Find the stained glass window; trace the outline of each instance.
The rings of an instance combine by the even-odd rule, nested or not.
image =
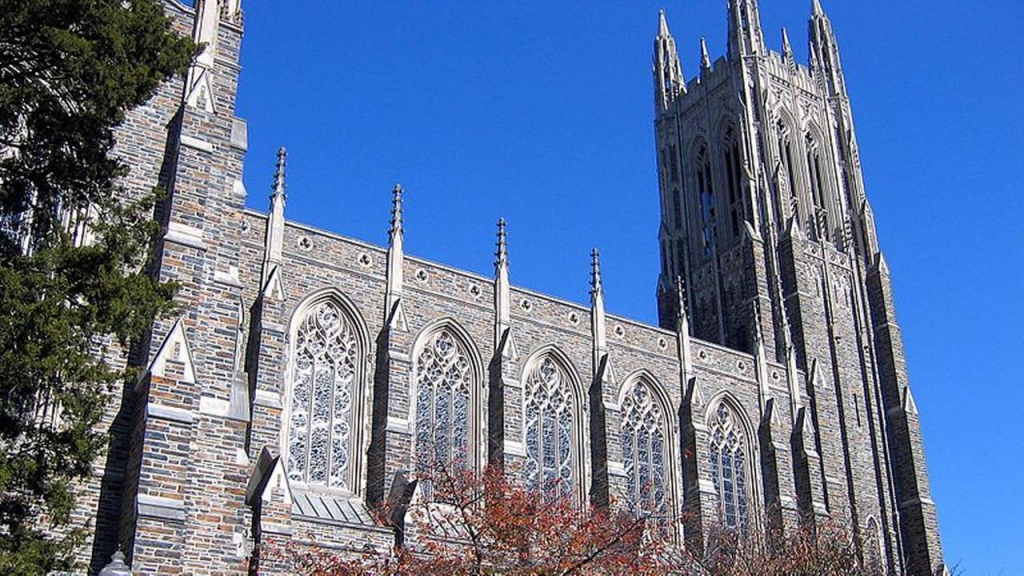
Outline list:
[[[735,415],[725,404],[720,403],[713,417],[710,428],[711,442],[709,453],[713,482],[718,496],[720,517],[726,527],[743,529],[748,526],[749,514],[749,490],[746,448],[741,425]]]
[[[334,302],[326,301],[314,306],[302,319],[295,333],[291,395],[288,428],[287,468],[290,481],[348,490],[350,458],[352,448],[351,415],[356,394],[357,370],[360,352],[353,326]]]
[[[549,497],[570,496],[576,479],[574,475],[574,452],[572,444],[574,429],[572,414],[574,405],[570,384],[564,370],[550,358],[544,358],[532,369],[526,380],[526,450],[527,454],[526,471],[528,484],[531,488],[541,490]]]
[[[637,516],[665,517],[669,512],[666,470],[668,459],[668,443],[666,431],[666,418],[650,387],[641,380],[633,386],[623,402],[621,428],[624,466],[629,483],[627,497],[630,510]]]
[[[469,358],[463,345],[449,331],[441,331],[430,338],[418,356],[416,377],[417,389],[415,420],[416,470],[426,470],[436,463],[447,465],[464,466],[470,463],[470,392],[473,387],[473,377]]]

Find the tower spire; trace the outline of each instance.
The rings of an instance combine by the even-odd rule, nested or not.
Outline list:
[[[659,11],[659,29],[658,38],[666,38],[671,37],[668,26],[666,18],[664,8]]]
[[[728,6],[729,14],[729,58],[733,59],[751,55],[759,55],[765,52],[764,42],[762,33],[757,0],[729,0]]]
[[[846,91],[844,77],[840,60],[838,45],[830,20],[825,13],[819,0],[812,0],[812,13],[809,23],[809,45],[811,73],[822,80],[832,95],[845,95]]]
[[[669,30],[664,10],[660,10],[659,15],[659,29],[654,44],[653,69],[655,89],[655,100],[656,112],[660,112],[666,109],[679,93],[686,93],[685,80],[674,39]]]

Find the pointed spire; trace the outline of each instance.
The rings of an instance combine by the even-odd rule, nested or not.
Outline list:
[[[686,302],[685,283],[682,276],[677,276],[675,282],[677,302],[677,325],[679,331],[684,331],[689,335],[689,322]]]
[[[594,248],[592,251],[591,274],[591,295],[594,296],[603,294],[602,278],[600,268],[600,255],[598,249]]]
[[[702,76],[711,71],[711,61],[705,37],[701,37],[700,43],[701,55],[701,62],[700,67]]]
[[[592,251],[591,272],[591,319],[593,342],[593,361],[594,375],[604,381],[608,381],[610,377],[610,370],[609,361],[605,359],[608,353],[605,309],[604,305],[603,284],[600,268],[600,253],[595,247]]]
[[[660,9],[659,12],[659,29],[658,38],[667,38],[671,37],[668,26],[664,9]]]
[[[810,68],[819,82],[824,82],[827,89],[834,95],[846,95],[845,82],[838,50],[838,43],[834,34],[831,23],[818,0],[812,0],[812,15],[809,21],[809,38]]]
[[[287,151],[285,147],[281,146],[278,150],[276,167],[274,179],[272,198],[280,196],[281,197],[285,196],[286,165]]]
[[[497,240],[496,244],[497,248],[495,266],[497,270],[503,267],[507,268],[508,264],[506,222],[504,218],[499,218],[497,225]]]
[[[659,15],[659,29],[654,45],[653,69],[655,88],[656,112],[661,112],[667,109],[676,96],[686,92],[685,81],[675,42],[669,30],[664,10],[660,10]]]
[[[393,329],[403,331],[407,329],[407,324],[402,306],[404,255],[403,238],[402,197],[402,188],[400,184],[396,184],[393,190],[389,243],[387,254],[387,281],[385,297],[385,322]]]
[[[287,150],[282,146],[278,151],[273,185],[270,197],[270,207],[267,217],[267,222],[264,251],[264,262],[261,274],[264,291],[274,269],[282,260],[285,222],[284,211],[286,202],[285,185],[285,175]]]
[[[728,31],[729,35],[728,52],[730,60],[749,55],[756,55],[763,54],[765,50],[760,20],[758,4],[756,0],[730,0],[728,4],[729,22]]]
[[[396,236],[400,239],[403,234],[403,217],[402,213],[403,191],[400,184],[396,184],[393,189],[392,194],[392,205],[390,226],[389,233],[393,244]]]
[[[787,28],[783,26],[782,31],[782,48],[784,61],[788,64],[795,64],[795,59],[790,39]]]
[[[511,331],[511,292],[509,272],[506,223],[505,218],[500,218],[497,223],[497,231],[494,290],[495,324],[495,342],[496,352],[501,354],[502,358],[513,358],[517,355]]]
[[[689,384],[689,380],[694,373],[691,346],[689,325],[686,302],[685,285],[682,276],[677,276],[675,281],[677,302],[677,353],[679,358],[681,382],[684,391]]]

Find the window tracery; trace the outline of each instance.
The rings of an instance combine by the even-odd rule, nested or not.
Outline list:
[[[798,217],[798,190],[796,176],[796,168],[793,161],[792,146],[789,130],[781,120],[777,127],[779,136],[778,140],[779,162],[784,173],[780,179],[787,185],[788,191],[788,199],[790,212],[794,217]]]
[[[814,232],[828,239],[827,220],[827,191],[825,187],[825,178],[822,167],[820,149],[812,136],[809,132],[806,137],[807,157],[812,200],[815,207],[815,221]]]
[[[526,379],[526,390],[525,428],[527,457],[526,468],[527,483],[531,488],[541,490],[547,497],[561,497],[571,495],[577,480],[574,470],[575,461],[573,412],[575,408],[570,382],[564,370],[549,357],[545,357],[531,370]]]
[[[651,387],[643,381],[637,381],[622,402],[621,436],[623,452],[623,461],[629,483],[627,494],[629,509],[637,516],[665,517],[670,510],[667,473],[669,441],[667,437],[666,416]]]
[[[712,417],[710,429],[711,443],[709,454],[713,482],[718,498],[720,516],[725,527],[732,529],[745,529],[749,524],[749,507],[750,489],[747,453],[742,426],[737,417],[725,403],[720,403]]]
[[[726,130],[724,140],[724,159],[728,192],[729,210],[729,221],[732,237],[737,237],[740,232],[740,225],[742,218],[742,207],[744,203],[742,195],[742,180],[741,159],[739,138],[734,127],[730,125]]]
[[[466,348],[447,330],[442,330],[430,338],[417,358],[416,384],[417,388],[415,422],[416,467],[417,471],[425,471],[435,463],[463,467],[471,464],[470,450],[471,424],[471,393],[474,382],[472,367]]]
[[[361,354],[353,325],[334,302],[326,301],[314,306],[302,319],[295,333],[287,446],[287,467],[289,480],[303,484],[344,489],[350,489],[350,467],[353,444],[351,420],[357,389],[358,366]]]
[[[713,254],[716,225],[716,203],[712,181],[711,165],[706,144],[702,143],[699,148],[696,161],[697,170],[696,174],[697,186],[701,209],[701,233],[704,257],[709,257]]]

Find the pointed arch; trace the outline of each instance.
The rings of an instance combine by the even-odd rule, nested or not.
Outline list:
[[[713,254],[717,223],[717,202],[715,194],[715,179],[713,175],[711,149],[707,140],[702,136],[697,136],[690,143],[688,153],[690,158],[692,190],[696,190],[696,196],[699,208],[697,223],[701,232],[701,258],[709,258]]]
[[[470,335],[455,318],[445,317],[433,321],[421,330],[412,347],[412,377],[410,381],[410,419],[413,445],[412,455],[414,470],[421,471],[436,462],[480,470],[483,464],[486,432],[484,366],[479,350]]]
[[[796,120],[786,107],[779,107],[776,112],[777,160],[780,172],[777,176],[777,185],[780,189],[780,203],[784,203],[786,216],[795,218],[800,222],[800,206],[801,180],[798,176],[799,172],[799,150],[796,135]],[[785,194],[781,194],[781,187],[785,187]]]
[[[644,369],[633,373],[626,378],[619,390],[618,403],[621,413],[619,432],[621,436],[623,462],[628,483],[626,496],[629,509],[636,515],[652,516],[664,519],[666,525],[678,517],[680,509],[680,488],[677,470],[678,456],[676,448],[678,444],[678,431],[673,424],[676,412],[665,389],[653,374]]]
[[[814,208],[813,225],[808,226],[816,235],[817,240],[829,239],[830,235],[830,223],[831,201],[833,197],[832,176],[828,161],[827,140],[823,131],[813,122],[808,122],[804,135],[806,160],[809,186],[809,194]]]
[[[524,389],[523,412],[523,428],[526,457],[525,473],[528,486],[542,491],[550,497],[570,496],[583,503],[588,482],[587,398],[578,374],[568,356],[554,345],[547,345],[535,351],[524,364],[521,382]]]
[[[719,135],[722,154],[722,168],[724,172],[727,193],[726,198],[728,208],[726,219],[726,224],[731,238],[738,238],[744,223],[744,208],[745,204],[744,193],[743,147],[742,136],[739,128],[734,120],[730,118],[721,120]]]
[[[294,487],[352,494],[359,493],[363,476],[367,416],[369,387],[367,362],[370,339],[366,325],[354,304],[336,288],[326,288],[310,294],[294,309],[290,320],[281,442],[288,478]]]
[[[748,530],[757,524],[756,504],[758,491],[756,439],[753,432],[754,428],[741,405],[730,393],[724,391],[709,403],[705,416],[709,440],[708,455],[710,471],[718,502],[719,519],[724,527],[729,529]]]

